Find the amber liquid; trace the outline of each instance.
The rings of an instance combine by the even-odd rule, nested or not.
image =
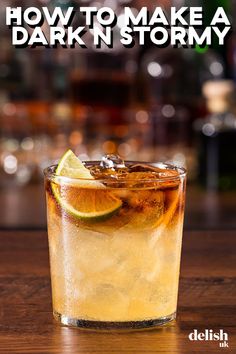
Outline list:
[[[48,229],[52,286],[53,304],[54,314],[59,314],[71,319],[90,321],[117,322],[146,321],[166,317],[176,312],[181,249],[183,220],[184,198],[184,181],[180,178],[163,182],[149,181],[145,183],[136,182],[131,179],[129,183],[115,188],[110,186],[108,181],[106,188],[102,190],[85,187],[62,185],[58,188],[66,202],[70,202],[83,193],[84,197],[93,194],[98,199],[106,198],[105,194],[109,193],[123,201],[120,209],[106,219],[102,220],[88,221],[80,220],[67,213],[54,197],[52,190],[53,181],[47,181],[46,188],[48,212]]]

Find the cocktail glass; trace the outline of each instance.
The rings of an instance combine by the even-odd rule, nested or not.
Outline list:
[[[45,169],[45,180],[47,200],[48,231],[53,307],[54,318],[65,325],[87,328],[144,328],[162,325],[174,319],[176,315],[183,225],[186,175],[185,169],[163,164],[126,163],[126,173],[110,170],[104,171],[98,168],[99,162],[88,162],[84,165],[92,171],[99,169],[99,174],[95,175],[95,179],[82,179],[56,175],[56,165]],[[83,215],[73,212],[76,208],[83,209]],[[90,212],[93,204],[97,212],[92,214]],[[99,209],[107,210],[106,214],[99,213]]]

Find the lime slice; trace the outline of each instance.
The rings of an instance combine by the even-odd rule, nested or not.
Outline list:
[[[53,193],[57,201],[64,210],[71,215],[81,220],[96,221],[103,220],[110,217],[119,210],[122,204],[121,200],[113,195],[110,190],[106,190],[105,186],[101,183],[95,180],[89,171],[70,149],[68,150],[61,159],[56,170],[56,178],[51,184]],[[68,178],[68,181],[60,181],[60,176],[77,179],[78,180],[71,182]]]
[[[90,172],[71,150],[68,150],[59,161],[56,171],[56,175],[61,176],[63,176],[71,178],[76,178],[91,179],[93,178],[90,173]]]

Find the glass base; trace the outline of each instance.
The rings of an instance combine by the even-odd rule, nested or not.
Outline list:
[[[175,320],[176,316],[176,312],[168,316],[163,317],[156,319],[140,321],[132,321],[118,322],[96,321],[85,320],[70,318],[64,315],[54,312],[54,318],[62,324],[68,326],[76,327],[84,329],[110,330],[113,329],[117,330],[128,329],[145,329],[152,328],[164,325],[171,321]]]

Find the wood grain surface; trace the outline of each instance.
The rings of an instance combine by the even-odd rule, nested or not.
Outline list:
[[[177,321],[168,326],[158,329],[146,331],[126,332],[102,332],[86,331],[59,326],[52,319],[47,237],[46,232],[1,231],[0,238],[0,354],[17,353],[33,353],[82,354],[163,353],[193,354],[202,353],[236,353],[236,240],[236,232],[231,231],[197,232],[186,232],[184,238],[180,285],[178,315]],[[204,341],[192,342],[187,337],[194,329],[202,330],[209,329],[217,330],[222,329],[229,334],[229,348],[220,348],[218,342],[208,342]]]

